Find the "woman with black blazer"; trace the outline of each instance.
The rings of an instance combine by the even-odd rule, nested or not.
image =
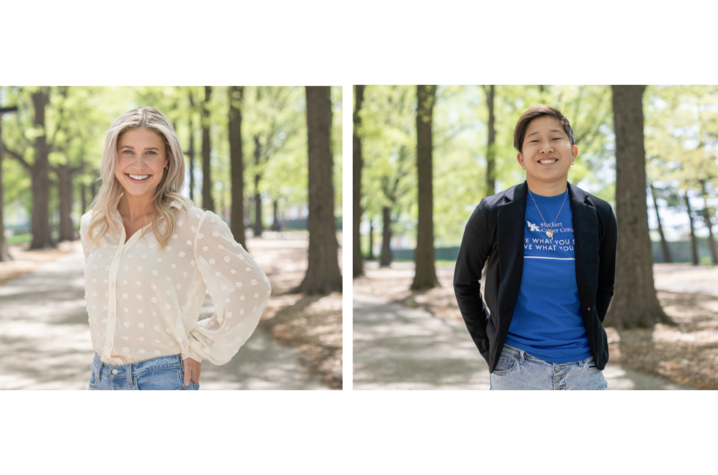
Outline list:
[[[491,389],[607,389],[607,384],[602,372],[608,360],[607,338],[602,324],[614,292],[617,223],[610,204],[567,182],[568,171],[578,154],[569,122],[557,109],[543,104],[531,108],[522,115],[515,128],[514,139],[518,162],[526,172],[526,181],[482,200],[472,214],[466,226],[454,274],[454,288],[460,310],[474,343],[489,366]],[[485,263],[487,267],[484,290],[484,305],[479,282]]]

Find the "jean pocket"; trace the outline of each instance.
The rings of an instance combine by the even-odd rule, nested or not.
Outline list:
[[[184,378],[185,374],[184,369],[183,367],[180,371],[181,386],[178,390],[199,390],[200,388],[200,384],[198,383],[194,383],[194,382],[190,380],[189,385],[185,386],[184,383]]]
[[[97,387],[97,380],[96,373],[97,369],[93,366],[91,366],[91,374],[89,384],[89,386],[93,388]]]
[[[200,387],[199,383],[195,383],[191,381],[190,382],[188,386],[184,386],[184,382],[182,382],[182,387],[179,388],[179,390],[198,390],[201,388]]]
[[[501,355],[494,369],[493,374],[499,375],[503,374],[507,374],[515,370],[518,364],[517,360],[511,357]]]

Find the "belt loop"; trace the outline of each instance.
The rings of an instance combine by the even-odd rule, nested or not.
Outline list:
[[[519,350],[520,352],[520,364],[522,364],[524,363],[525,351],[523,350]]]
[[[126,375],[129,387],[133,387],[132,380],[132,366],[131,364],[127,364],[126,367]]]
[[[97,374],[97,382],[99,383],[101,380],[101,374],[102,370],[103,362],[101,361],[98,367]]]

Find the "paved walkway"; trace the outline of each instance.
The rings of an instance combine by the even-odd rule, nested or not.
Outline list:
[[[479,354],[463,324],[438,318],[427,312],[392,303],[378,297],[354,293],[353,340],[353,387],[358,390],[367,389],[489,389],[489,377],[488,366]],[[693,389],[656,377],[641,374],[609,363],[604,371],[610,389]]]
[[[664,291],[700,294],[714,296],[718,296],[718,266],[693,266],[686,264],[659,264],[654,266],[654,277],[655,289]]]
[[[13,280],[0,287],[0,389],[86,389],[93,352],[91,345],[84,298],[83,256],[81,251],[71,253],[41,267],[36,271]],[[208,362],[203,363],[200,383],[203,389],[329,389],[316,378],[308,374],[298,361],[298,350],[277,343],[259,327],[229,363],[218,367]],[[214,310],[208,296],[202,311],[202,318],[210,316]]]

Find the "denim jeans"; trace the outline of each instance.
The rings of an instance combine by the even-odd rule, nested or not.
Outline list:
[[[490,376],[490,390],[497,390],[511,389],[526,390],[607,390],[607,383],[601,370],[598,370],[592,356],[581,361],[566,363],[551,363],[538,359],[519,349],[505,345],[494,371]]]
[[[164,356],[126,365],[110,365],[101,362],[99,356],[95,354],[91,370],[89,390],[198,390],[200,385],[190,381],[189,386],[184,386],[184,372],[182,364],[181,355]]]

